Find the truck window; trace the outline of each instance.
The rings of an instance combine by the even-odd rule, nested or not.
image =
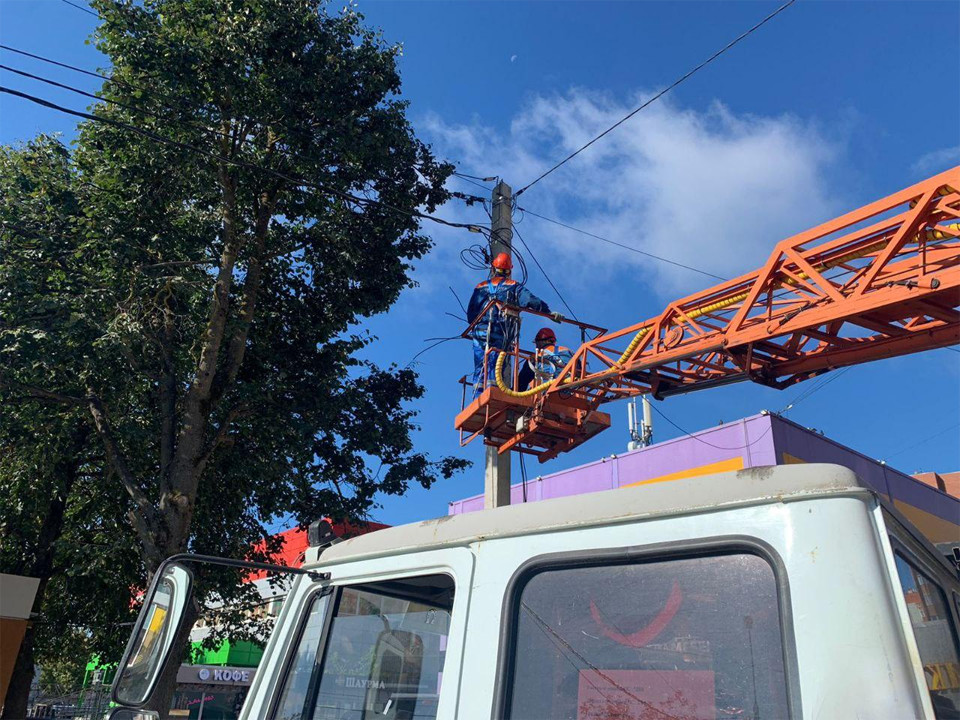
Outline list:
[[[614,564],[545,568],[527,577],[518,588],[513,609],[513,647],[506,696],[505,717],[526,720],[546,718],[576,720],[703,718],[789,718],[776,577],[767,561],[753,554],[727,554]]]
[[[332,618],[325,634],[325,598],[315,600],[309,611],[287,673],[274,716],[278,720],[362,720],[368,718],[380,720],[418,720],[436,717],[454,594],[453,580],[447,576],[437,575],[379,583],[342,587],[336,591]]]
[[[897,552],[895,559],[901,587],[914,633],[935,715],[938,720],[960,720],[960,663],[958,659],[957,638],[944,592],[937,584]]]

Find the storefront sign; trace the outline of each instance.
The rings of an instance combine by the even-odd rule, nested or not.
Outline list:
[[[254,678],[256,670],[252,668],[190,665],[181,665],[177,677],[177,683],[184,684],[224,685],[239,686],[249,686]]]

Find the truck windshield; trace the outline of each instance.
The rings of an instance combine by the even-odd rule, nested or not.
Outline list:
[[[274,715],[279,720],[361,720],[365,718],[436,718],[454,591],[452,578],[437,575],[381,583],[344,587],[335,594],[333,613],[328,630],[324,631],[331,596],[318,596],[311,605],[287,673]]]
[[[776,578],[768,561],[754,554],[723,554],[712,556],[654,558],[610,564],[551,566],[530,575],[516,596],[509,702],[505,717],[520,720],[539,718],[590,720],[636,717],[645,720],[753,720],[789,717]]]

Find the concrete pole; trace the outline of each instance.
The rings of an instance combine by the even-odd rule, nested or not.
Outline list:
[[[485,463],[484,508],[491,508],[510,505],[511,465],[511,452],[500,455],[495,447],[485,446]],[[503,252],[512,254],[512,188],[501,180],[492,192],[492,219],[490,247],[491,259]]]

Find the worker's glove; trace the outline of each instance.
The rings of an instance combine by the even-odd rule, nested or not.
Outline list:
[[[553,312],[550,316],[554,322],[561,323],[565,318],[561,313],[557,312]]]

